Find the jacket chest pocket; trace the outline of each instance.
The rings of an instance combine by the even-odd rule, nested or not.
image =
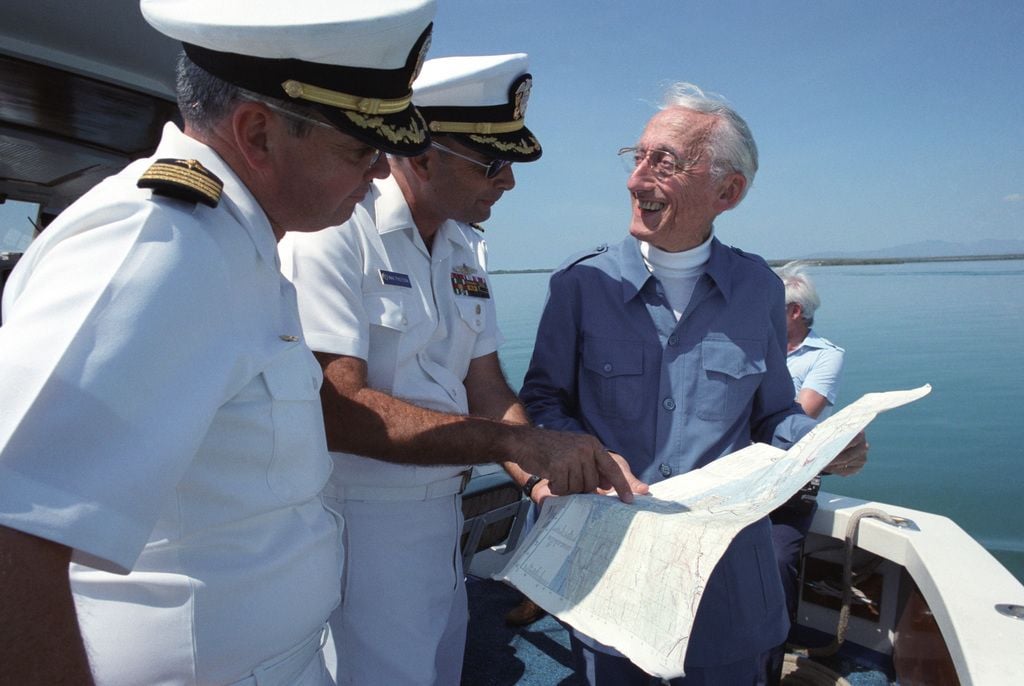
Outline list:
[[[751,401],[766,371],[765,356],[765,342],[761,340],[739,339],[706,339],[701,344],[701,371],[699,375],[696,413],[701,419],[733,421]]]
[[[330,462],[326,452],[326,441],[319,395],[322,374],[318,363],[305,344],[298,344],[277,355],[261,373],[268,392],[273,434],[273,455],[268,466],[267,483],[276,495],[286,502],[299,502],[314,496],[321,490],[330,472]]]
[[[587,389],[581,389],[580,395],[592,398],[599,413],[610,418],[635,419],[639,417],[643,406],[644,355],[641,345],[635,342],[586,338],[583,343],[582,362]]]

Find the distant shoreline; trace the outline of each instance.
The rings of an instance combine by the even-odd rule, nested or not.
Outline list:
[[[814,258],[800,259],[799,261],[811,266],[887,265],[892,264],[917,263],[952,262],[1024,260],[1024,253],[1013,253],[1011,254],[920,257],[844,258]],[[552,273],[555,268],[532,268],[528,269],[506,269],[488,270],[491,275],[507,274]],[[773,267],[781,266],[795,260],[789,259],[771,259],[766,262]]]

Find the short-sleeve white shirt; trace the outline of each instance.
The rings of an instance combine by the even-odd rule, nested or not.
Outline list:
[[[469,412],[464,382],[471,359],[495,352],[501,343],[486,264],[486,244],[470,226],[450,220],[441,225],[428,252],[397,182],[391,177],[377,182],[346,224],[315,233],[286,235],[279,246],[284,273],[295,283],[305,337],[315,351],[361,358],[367,362],[368,386],[413,404],[435,410],[459,414]],[[351,484],[402,486],[430,483],[458,474],[460,467],[421,467],[393,464],[349,454],[331,453],[336,465],[331,479]]]
[[[818,419],[826,418],[837,400],[842,374],[845,350],[830,341],[819,336],[811,329],[799,347],[787,354],[787,364],[794,383],[795,396],[804,388],[811,389],[826,398],[828,405]]]
[[[61,215],[26,252],[4,292],[4,323],[0,330],[0,376],[5,394],[0,416],[0,523],[72,547],[74,559],[70,574],[84,638],[98,683],[228,683],[245,677],[255,666],[292,648],[320,627],[338,602],[339,528],[318,497],[330,471],[319,403],[320,369],[301,336],[293,288],[280,274],[273,232],[258,203],[215,152],[168,125],[154,158],[134,163],[96,187]],[[155,158],[197,159],[224,182],[224,193],[216,208],[156,196],[135,184]]]

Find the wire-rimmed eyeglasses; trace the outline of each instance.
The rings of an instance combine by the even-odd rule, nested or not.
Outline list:
[[[696,164],[696,160],[682,160],[673,152],[662,149],[648,149],[634,146],[619,149],[617,153],[625,169],[631,173],[646,160],[651,171],[661,178],[668,178],[681,171],[692,168]]]
[[[431,146],[454,156],[470,162],[476,165],[486,168],[486,178],[491,179],[495,177],[507,166],[512,164],[510,160],[496,159],[489,162],[483,162],[457,152],[435,141],[431,141]]]
[[[265,99],[246,92],[241,93],[242,98],[253,102],[257,102],[263,105],[282,116],[331,130],[335,132],[343,133],[338,127],[328,122],[295,112],[275,104]],[[374,149],[370,157],[368,167],[372,167],[378,163],[384,153],[378,149]]]

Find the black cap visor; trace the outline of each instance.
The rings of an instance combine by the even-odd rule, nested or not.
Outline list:
[[[411,84],[417,74],[428,46],[432,26],[428,26],[413,47],[405,66],[400,69],[375,69],[324,64],[292,59],[275,59],[221,52],[186,43],[184,49],[189,58],[201,68],[227,82],[278,101],[308,106],[321,114],[341,131],[388,153],[407,156],[419,154],[429,146],[429,133],[423,117],[411,103]]]

